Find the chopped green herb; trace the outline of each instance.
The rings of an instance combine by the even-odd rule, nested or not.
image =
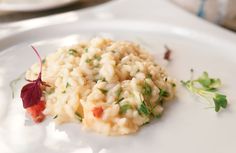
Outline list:
[[[88,52],[88,48],[85,48],[85,52],[87,53]]]
[[[98,68],[102,65],[98,64],[94,66],[94,68]]]
[[[61,92],[63,93],[63,94],[67,92],[65,90]]]
[[[203,72],[203,74],[198,78],[194,80],[182,81],[181,82],[183,85],[185,87],[191,92],[206,99],[210,104],[214,104],[215,111],[218,112],[222,108],[226,108],[227,106],[227,98],[225,95],[218,93],[218,89],[221,85],[221,83],[220,79],[216,78],[211,78],[209,77],[207,72]],[[190,71],[193,72],[193,70]]]
[[[144,102],[141,102],[143,103],[139,106],[138,111],[140,114],[144,114],[145,116],[149,116],[150,114],[150,112],[148,108]]]
[[[69,49],[68,54],[69,52],[69,54],[74,56],[78,54],[78,52],[74,49]]]
[[[106,82],[106,79],[104,77],[100,79],[102,82]]]
[[[152,108],[154,108],[158,105],[162,105],[163,103],[163,99],[164,97],[168,97],[169,95],[169,93],[163,89],[159,88],[160,92],[159,91],[159,96],[154,107]]]
[[[164,81],[167,82],[168,79],[165,77]]]
[[[159,96],[162,97],[168,97],[169,95],[169,94],[166,90],[159,88],[160,89]]]
[[[49,95],[55,92],[55,88],[53,87],[51,87],[49,91],[45,92],[46,95]]]
[[[109,90],[98,88],[103,94],[106,94],[108,91]]]
[[[122,88],[120,88],[116,91],[116,96],[118,100],[122,92]]]
[[[97,83],[99,80],[103,82],[106,82],[106,79],[104,78],[99,78],[101,79],[96,79],[93,81]]]
[[[67,88],[71,86],[67,81],[66,88]]]
[[[51,90],[47,92],[44,92],[47,94],[45,95],[49,95],[53,93],[55,91]]]
[[[152,79],[152,76],[149,72],[146,77]]]
[[[56,115],[52,118],[55,119],[59,116],[57,115]]]
[[[46,59],[45,58],[42,60],[42,64],[45,64],[46,63]]]
[[[75,112],[75,114],[77,118],[80,122],[82,122],[82,118],[83,119],[81,115],[77,112]]]
[[[99,61],[101,60],[101,56],[97,55],[95,55],[94,58]]]
[[[120,106],[120,110],[119,112],[120,114],[124,114],[128,111],[127,110],[132,108],[133,107],[129,104],[125,104]]]
[[[120,103],[123,99],[124,101],[124,97],[121,98],[115,102],[116,104]]]
[[[170,84],[173,86],[171,87],[176,87],[176,84],[174,83]]]
[[[157,114],[159,115],[155,115],[155,118],[159,118],[157,119],[161,118],[162,114]]]
[[[89,64],[92,64],[93,60],[91,59],[86,59],[86,61],[85,62]]]
[[[147,97],[151,96],[152,92],[152,89],[150,85],[145,81],[142,89],[142,94],[145,96],[149,96]]]
[[[145,125],[149,124],[151,122],[148,121],[144,123],[143,122],[142,126]]]

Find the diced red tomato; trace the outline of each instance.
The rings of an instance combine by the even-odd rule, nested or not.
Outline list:
[[[35,123],[39,123],[43,121],[45,117],[46,116],[42,113],[40,113],[37,117],[33,118],[33,119]]]
[[[45,116],[43,113],[43,111],[45,108],[45,102],[43,101],[38,102],[37,104],[27,108],[27,111],[35,122],[38,123],[42,122],[44,120]]]
[[[95,117],[100,118],[102,116],[103,112],[103,108],[101,106],[99,107],[94,107],[92,111],[94,116]]]

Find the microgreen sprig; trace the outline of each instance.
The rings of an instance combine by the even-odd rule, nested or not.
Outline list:
[[[218,112],[222,108],[224,108],[224,110],[227,106],[227,97],[224,95],[218,92],[219,87],[221,86],[221,82],[220,79],[216,78],[210,78],[207,72],[203,72],[203,74],[199,77],[197,79],[193,79],[185,81],[181,81],[181,82],[183,85],[185,87],[191,92],[207,100],[210,104],[214,104],[215,111]],[[191,71],[193,75],[193,70],[191,70]]]

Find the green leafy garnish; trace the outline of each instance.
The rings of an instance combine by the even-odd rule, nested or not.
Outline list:
[[[202,86],[208,90],[214,90],[220,87],[221,86],[221,82],[220,79],[209,78],[208,74],[207,72],[203,72],[202,76],[200,76],[197,80]]]
[[[85,52],[87,53],[88,52],[88,48],[85,48]]]
[[[119,113],[121,114],[125,114],[127,110],[132,108],[133,107],[129,104],[123,104],[125,105],[121,105],[120,108]]]
[[[68,54],[73,55],[73,56],[77,55],[78,52],[74,49],[69,49]]]
[[[138,112],[141,114],[146,115],[144,116],[149,116],[150,114],[150,112],[148,108],[145,103],[146,102],[142,102],[138,109]]]
[[[215,107],[215,111],[218,112],[219,111],[221,107],[224,108],[228,107],[227,106],[227,100],[225,95],[219,94],[217,93],[213,99],[214,101]]]
[[[221,83],[220,79],[216,78],[210,78],[207,72],[203,72],[203,74],[198,78],[194,80],[182,81],[181,82],[188,90],[197,95],[204,98],[205,99],[211,104],[214,104],[215,111],[218,112],[222,108],[226,108],[227,106],[227,98],[225,95],[218,93],[218,90],[221,85]],[[193,72],[193,70],[190,71]]]

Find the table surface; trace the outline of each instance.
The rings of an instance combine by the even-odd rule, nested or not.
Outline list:
[[[110,1],[108,0],[78,0],[78,2],[61,7],[48,10],[32,12],[8,12],[0,11],[0,23],[6,23],[18,21],[28,19],[40,17],[62,13],[75,10],[80,10],[86,8],[95,6],[103,4],[106,2]]]
[[[108,20],[112,21],[116,20],[140,21],[165,23],[166,24],[178,26],[184,28],[196,30],[206,33],[210,34],[217,37],[222,37],[226,39],[236,41],[236,36],[233,32],[215,25],[193,15],[178,7],[167,0],[149,0],[148,3],[144,0],[79,0],[78,2],[71,5],[56,9],[45,11],[30,13],[6,13],[4,16],[2,12],[0,15],[0,40],[5,37],[8,37],[17,33],[41,27],[46,26],[65,23],[82,22],[88,20],[96,20],[99,22],[104,20]],[[149,10],[147,11],[141,11],[143,10]]]

